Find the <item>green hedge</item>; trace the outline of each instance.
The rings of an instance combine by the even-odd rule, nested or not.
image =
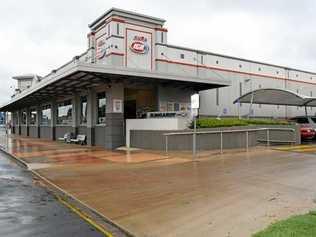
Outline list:
[[[215,118],[201,118],[197,120],[197,128],[206,128],[227,127],[238,126],[259,125],[285,125],[289,124],[287,121],[283,120],[263,119],[248,119],[228,118],[217,119]],[[190,127],[193,128],[193,122],[192,122]]]

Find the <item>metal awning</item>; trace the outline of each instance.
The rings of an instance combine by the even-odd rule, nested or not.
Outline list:
[[[13,98],[8,102],[0,106],[0,111],[12,111],[21,108],[47,102],[55,98],[68,97],[76,93],[86,91],[90,88],[102,85],[108,85],[112,83],[122,83],[126,85],[134,85],[147,83],[154,84],[160,83],[162,85],[167,85],[184,89],[192,89],[196,91],[199,91],[231,85],[230,81],[222,78],[218,79],[214,78],[208,78],[194,77],[155,72],[137,69],[132,69],[121,67],[112,67],[107,65],[78,62],[71,62],[57,70],[51,73],[40,82],[29,89],[24,91]]]
[[[234,101],[234,104],[237,103],[263,104],[276,105],[294,106],[311,107],[316,107],[316,97],[311,97],[299,94],[289,90],[270,88],[267,88],[263,89],[259,89],[252,91],[249,92],[241,96]]]

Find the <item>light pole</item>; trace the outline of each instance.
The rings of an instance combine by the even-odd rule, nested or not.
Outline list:
[[[253,84],[252,79],[245,79],[244,82],[245,84],[249,82],[250,82],[251,99],[250,103],[249,110],[247,118],[249,119],[252,112],[252,106],[254,97],[253,90]]]

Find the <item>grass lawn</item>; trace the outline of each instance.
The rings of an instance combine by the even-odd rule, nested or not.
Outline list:
[[[223,118],[219,119],[213,118],[201,118],[197,120],[197,128],[205,128],[226,127],[238,126],[259,125],[283,125],[288,124],[288,122],[283,120],[263,119],[248,119],[228,118]],[[191,124],[191,127],[193,127],[193,124]]]
[[[316,212],[314,211],[313,211],[309,213],[304,215],[302,215],[294,216],[282,221],[277,222],[271,225],[264,230],[257,233],[252,236],[255,237],[312,237],[316,236]]]

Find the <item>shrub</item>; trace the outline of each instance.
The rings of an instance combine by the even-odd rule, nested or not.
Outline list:
[[[213,118],[201,118],[197,120],[197,128],[206,128],[227,127],[238,126],[259,125],[284,125],[288,124],[288,122],[283,120],[263,119],[248,119],[228,118],[219,119]],[[189,128],[193,128],[194,125],[192,120],[192,122]]]

